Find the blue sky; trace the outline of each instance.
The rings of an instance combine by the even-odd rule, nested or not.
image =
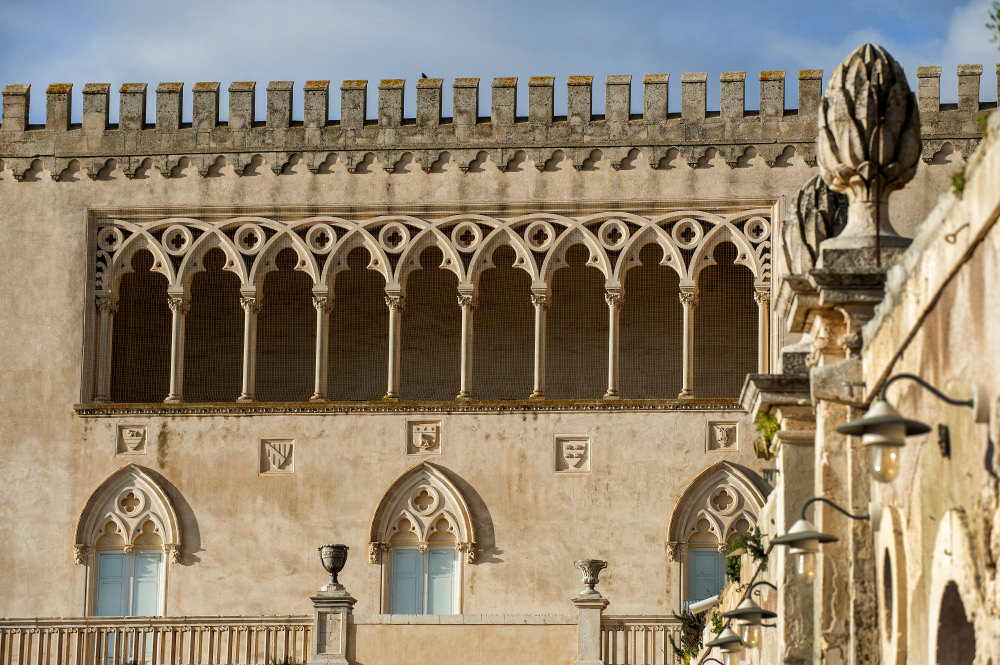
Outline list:
[[[258,116],[263,116],[263,92],[268,80],[295,80],[295,118],[301,118],[301,84],[308,79],[331,79],[331,116],[339,117],[339,82],[344,79],[369,79],[369,115],[374,115],[378,79],[407,78],[406,104],[412,116],[416,79],[423,73],[445,79],[446,89],[454,77],[479,76],[482,109],[488,109],[489,80],[495,76],[519,76],[518,113],[526,114],[528,76],[556,75],[556,112],[565,111],[565,77],[576,74],[594,74],[594,112],[603,111],[603,79],[608,74],[633,74],[633,109],[641,109],[641,76],[646,73],[671,73],[671,111],[679,110],[681,72],[709,72],[708,108],[718,108],[718,77],[721,71],[747,71],[747,108],[756,108],[759,70],[786,69],[786,105],[795,106],[797,69],[823,68],[825,81],[834,67],[857,45],[870,40],[884,45],[905,66],[913,84],[916,65],[942,64],[942,99],[953,102],[956,95],[955,65],[962,63],[983,64],[982,99],[996,100],[995,64],[1000,56],[985,27],[990,0],[910,0],[768,1],[592,1],[368,0],[144,0],[78,0],[22,2],[5,1],[0,17],[0,83],[32,83],[32,122],[44,122],[44,90],[50,82],[74,83],[74,117],[79,119],[82,84],[89,82],[144,82],[185,81],[185,117],[190,118],[190,85],[197,81],[222,81],[224,90],[234,80],[258,80]],[[445,114],[450,115],[450,90],[445,91]],[[117,116],[117,101],[112,101],[112,120]]]

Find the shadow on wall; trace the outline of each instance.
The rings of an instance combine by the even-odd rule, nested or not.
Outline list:
[[[200,536],[200,529],[194,512],[180,491],[160,473],[147,467],[141,467],[143,472],[149,475],[167,494],[172,502],[176,512],[183,543],[181,554],[180,565],[188,566],[201,563],[197,553],[202,551]]]
[[[465,498],[476,529],[477,545],[477,553],[476,564],[488,564],[505,563],[500,556],[504,553],[496,545],[494,526],[490,512],[485,502],[472,485],[449,469],[441,466],[435,467],[446,476],[455,485]]]

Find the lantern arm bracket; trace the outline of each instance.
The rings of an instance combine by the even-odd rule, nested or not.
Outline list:
[[[964,406],[975,409],[976,407],[976,399],[975,395],[971,398],[967,400],[960,400],[949,397],[922,378],[914,374],[908,373],[900,373],[889,378],[882,387],[880,394],[880,398],[885,400],[887,391],[890,385],[899,380],[906,379],[912,380],[927,390],[946,403],[957,406]]]
[[[765,580],[761,580],[755,582],[748,587],[746,591],[746,595],[750,595],[752,593],[756,593],[759,597],[760,592],[755,590],[756,587],[763,585],[767,586],[776,591],[779,589],[775,584]]]
[[[833,508],[842,514],[854,520],[871,520],[871,514],[857,515],[850,513],[834,502],[824,497],[813,497],[805,502],[801,511],[801,519],[806,521],[806,512],[809,506],[816,502],[821,502],[826,504]]]

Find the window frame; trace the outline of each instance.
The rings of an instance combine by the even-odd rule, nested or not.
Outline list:
[[[118,548],[107,547],[96,549],[90,575],[92,592],[89,600],[88,615],[95,617],[144,617],[148,616],[159,617],[165,616],[166,592],[166,580],[168,559],[162,549],[156,548],[137,548],[133,549],[124,547]],[[123,576],[125,583],[126,593],[125,606],[128,610],[127,614],[117,615],[98,614],[101,576],[100,571],[102,556],[117,554],[124,556],[125,570]],[[156,614],[150,615],[134,613],[135,594],[135,564],[137,555],[156,555],[158,559]]]
[[[453,557],[451,605],[453,610],[445,615],[455,615],[462,614],[462,583],[464,568],[462,558],[458,550],[452,545],[430,545],[425,547],[418,545],[391,545],[383,562],[382,605],[384,614],[437,615],[428,611],[430,574],[429,567],[431,552],[449,552]],[[419,564],[418,583],[418,601],[421,611],[415,614],[396,612],[393,606],[395,554],[401,550],[417,552]]]

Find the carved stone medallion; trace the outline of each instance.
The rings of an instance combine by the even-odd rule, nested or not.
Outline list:
[[[148,425],[144,424],[118,424],[117,429],[116,454],[145,454],[146,452]]]
[[[407,435],[406,454],[411,455],[441,454],[441,420],[408,420],[407,425]]]
[[[707,450],[738,450],[738,424],[734,421],[711,421],[708,425]]]
[[[591,436],[558,435],[555,439],[555,473],[588,473],[591,469]]]
[[[259,474],[264,475],[280,475],[294,473],[294,440],[288,439],[261,439],[259,455]]]

